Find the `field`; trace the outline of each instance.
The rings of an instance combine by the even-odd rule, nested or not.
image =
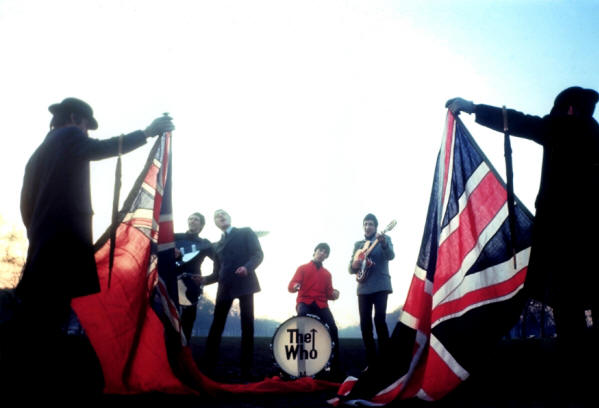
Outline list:
[[[556,391],[559,386],[552,362],[555,356],[553,340],[528,339],[517,341],[512,340],[503,342],[489,352],[488,356],[481,361],[480,368],[465,382],[443,400],[433,403],[418,400],[398,401],[391,405],[406,407],[429,407],[438,408],[457,407],[466,408],[471,407],[496,408],[503,407],[524,408],[556,406],[563,406],[556,403]],[[247,395],[224,397],[214,400],[208,398],[159,395],[130,396],[126,397],[106,395],[104,406],[163,406],[234,407],[244,408],[265,407],[294,407],[309,408],[330,407],[326,401],[335,395],[334,390],[321,392],[280,395]],[[221,349],[221,362],[216,374],[218,381],[229,382],[238,382],[239,338],[223,338]],[[340,343],[340,352],[347,374],[357,376],[365,364],[361,339],[341,338]],[[278,374],[270,349],[271,338],[257,338],[255,344],[255,374],[266,377]],[[205,338],[195,338],[192,347],[194,356],[200,357],[204,346]]]

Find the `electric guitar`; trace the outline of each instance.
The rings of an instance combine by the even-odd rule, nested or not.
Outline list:
[[[374,263],[369,257],[370,254],[379,242],[377,239],[372,244],[368,241],[366,241],[364,247],[356,251],[353,261],[360,261],[360,267],[356,275],[356,279],[359,283],[363,282],[368,278],[370,269]],[[383,235],[392,230],[396,225],[397,221],[393,219],[381,233]]]

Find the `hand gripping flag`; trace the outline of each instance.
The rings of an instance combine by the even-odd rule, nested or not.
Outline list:
[[[417,398],[432,401],[440,399],[467,379],[477,360],[487,352],[493,344],[501,339],[517,321],[524,305],[523,287],[526,276],[531,240],[532,214],[515,198],[515,236],[511,237],[508,215],[506,186],[460,120],[448,112],[445,132],[438,157],[423,237],[415,271],[403,308],[389,343],[378,362],[358,379],[350,377],[339,387],[338,396],[329,402],[335,406],[341,402],[350,405],[385,405],[396,399]],[[515,263],[510,246],[511,242],[515,250]]]

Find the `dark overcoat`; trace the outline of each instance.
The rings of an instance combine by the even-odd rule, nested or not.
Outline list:
[[[215,244],[215,248],[220,266],[218,272],[211,275],[206,278],[206,283],[208,284],[218,280],[217,299],[232,299],[255,293],[261,290],[255,270],[263,260],[263,252],[257,236],[250,228],[233,228],[225,237]],[[248,276],[241,276],[234,273],[241,266],[245,266],[248,272]]]
[[[533,140],[543,146],[543,160],[540,186],[535,203],[536,211],[533,226],[533,239],[526,286],[536,298],[553,305],[575,302],[587,309],[595,301],[599,274],[595,252],[599,246],[599,217],[597,213],[599,206],[599,124],[590,116],[575,116],[552,114],[544,117],[530,116],[514,110],[507,110],[509,134]],[[485,105],[476,105],[476,122],[498,131],[503,131],[502,109]]]
[[[92,213],[89,162],[118,155],[119,137],[103,140],[89,138],[83,131],[73,125],[50,131],[42,143],[33,154],[26,165],[21,195],[21,213],[29,241],[28,253],[22,276],[16,290],[21,298],[49,293],[62,298],[71,298],[99,292],[99,284],[94,256],[92,230]],[[122,153],[128,152],[144,144],[147,140],[143,131],[137,131],[122,137]]]

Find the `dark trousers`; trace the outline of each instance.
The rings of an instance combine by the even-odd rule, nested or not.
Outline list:
[[[83,402],[101,395],[104,385],[102,370],[92,345],[84,334],[68,335],[67,326],[71,315],[70,298],[49,295],[45,296],[41,295],[25,299],[22,303],[15,306],[15,314],[13,319],[7,323],[6,333],[1,333],[6,344],[6,349],[0,351],[0,394],[11,395],[22,401],[34,400],[41,395],[47,400],[64,402],[65,398],[77,396]]]
[[[241,328],[241,358],[240,358],[242,374],[249,374],[253,363],[254,335],[254,307],[253,294],[239,296]],[[230,298],[221,298],[216,300],[213,321],[209,331],[206,345],[205,356],[206,368],[210,370],[214,369],[218,360],[220,344],[227,317],[234,299]]]
[[[369,365],[373,364],[377,355],[377,349],[374,338],[373,331],[372,313],[374,308],[374,325],[376,329],[378,340],[378,346],[379,352],[385,348],[389,339],[389,333],[386,321],[386,313],[388,292],[381,291],[370,294],[362,295],[358,295],[358,299],[360,320],[360,326],[363,340],[366,351],[367,361]]]
[[[324,324],[328,326],[333,344],[331,367],[332,370],[340,370],[341,368],[340,364],[339,345],[338,330],[333,315],[328,307],[322,309],[314,302],[309,305],[301,302],[297,304],[297,310],[298,316],[305,316],[308,314],[312,314],[318,316]]]
[[[189,344],[191,340],[192,332],[196,317],[197,313],[197,306],[198,305],[194,304],[189,306],[181,306],[181,322],[182,330]]]

